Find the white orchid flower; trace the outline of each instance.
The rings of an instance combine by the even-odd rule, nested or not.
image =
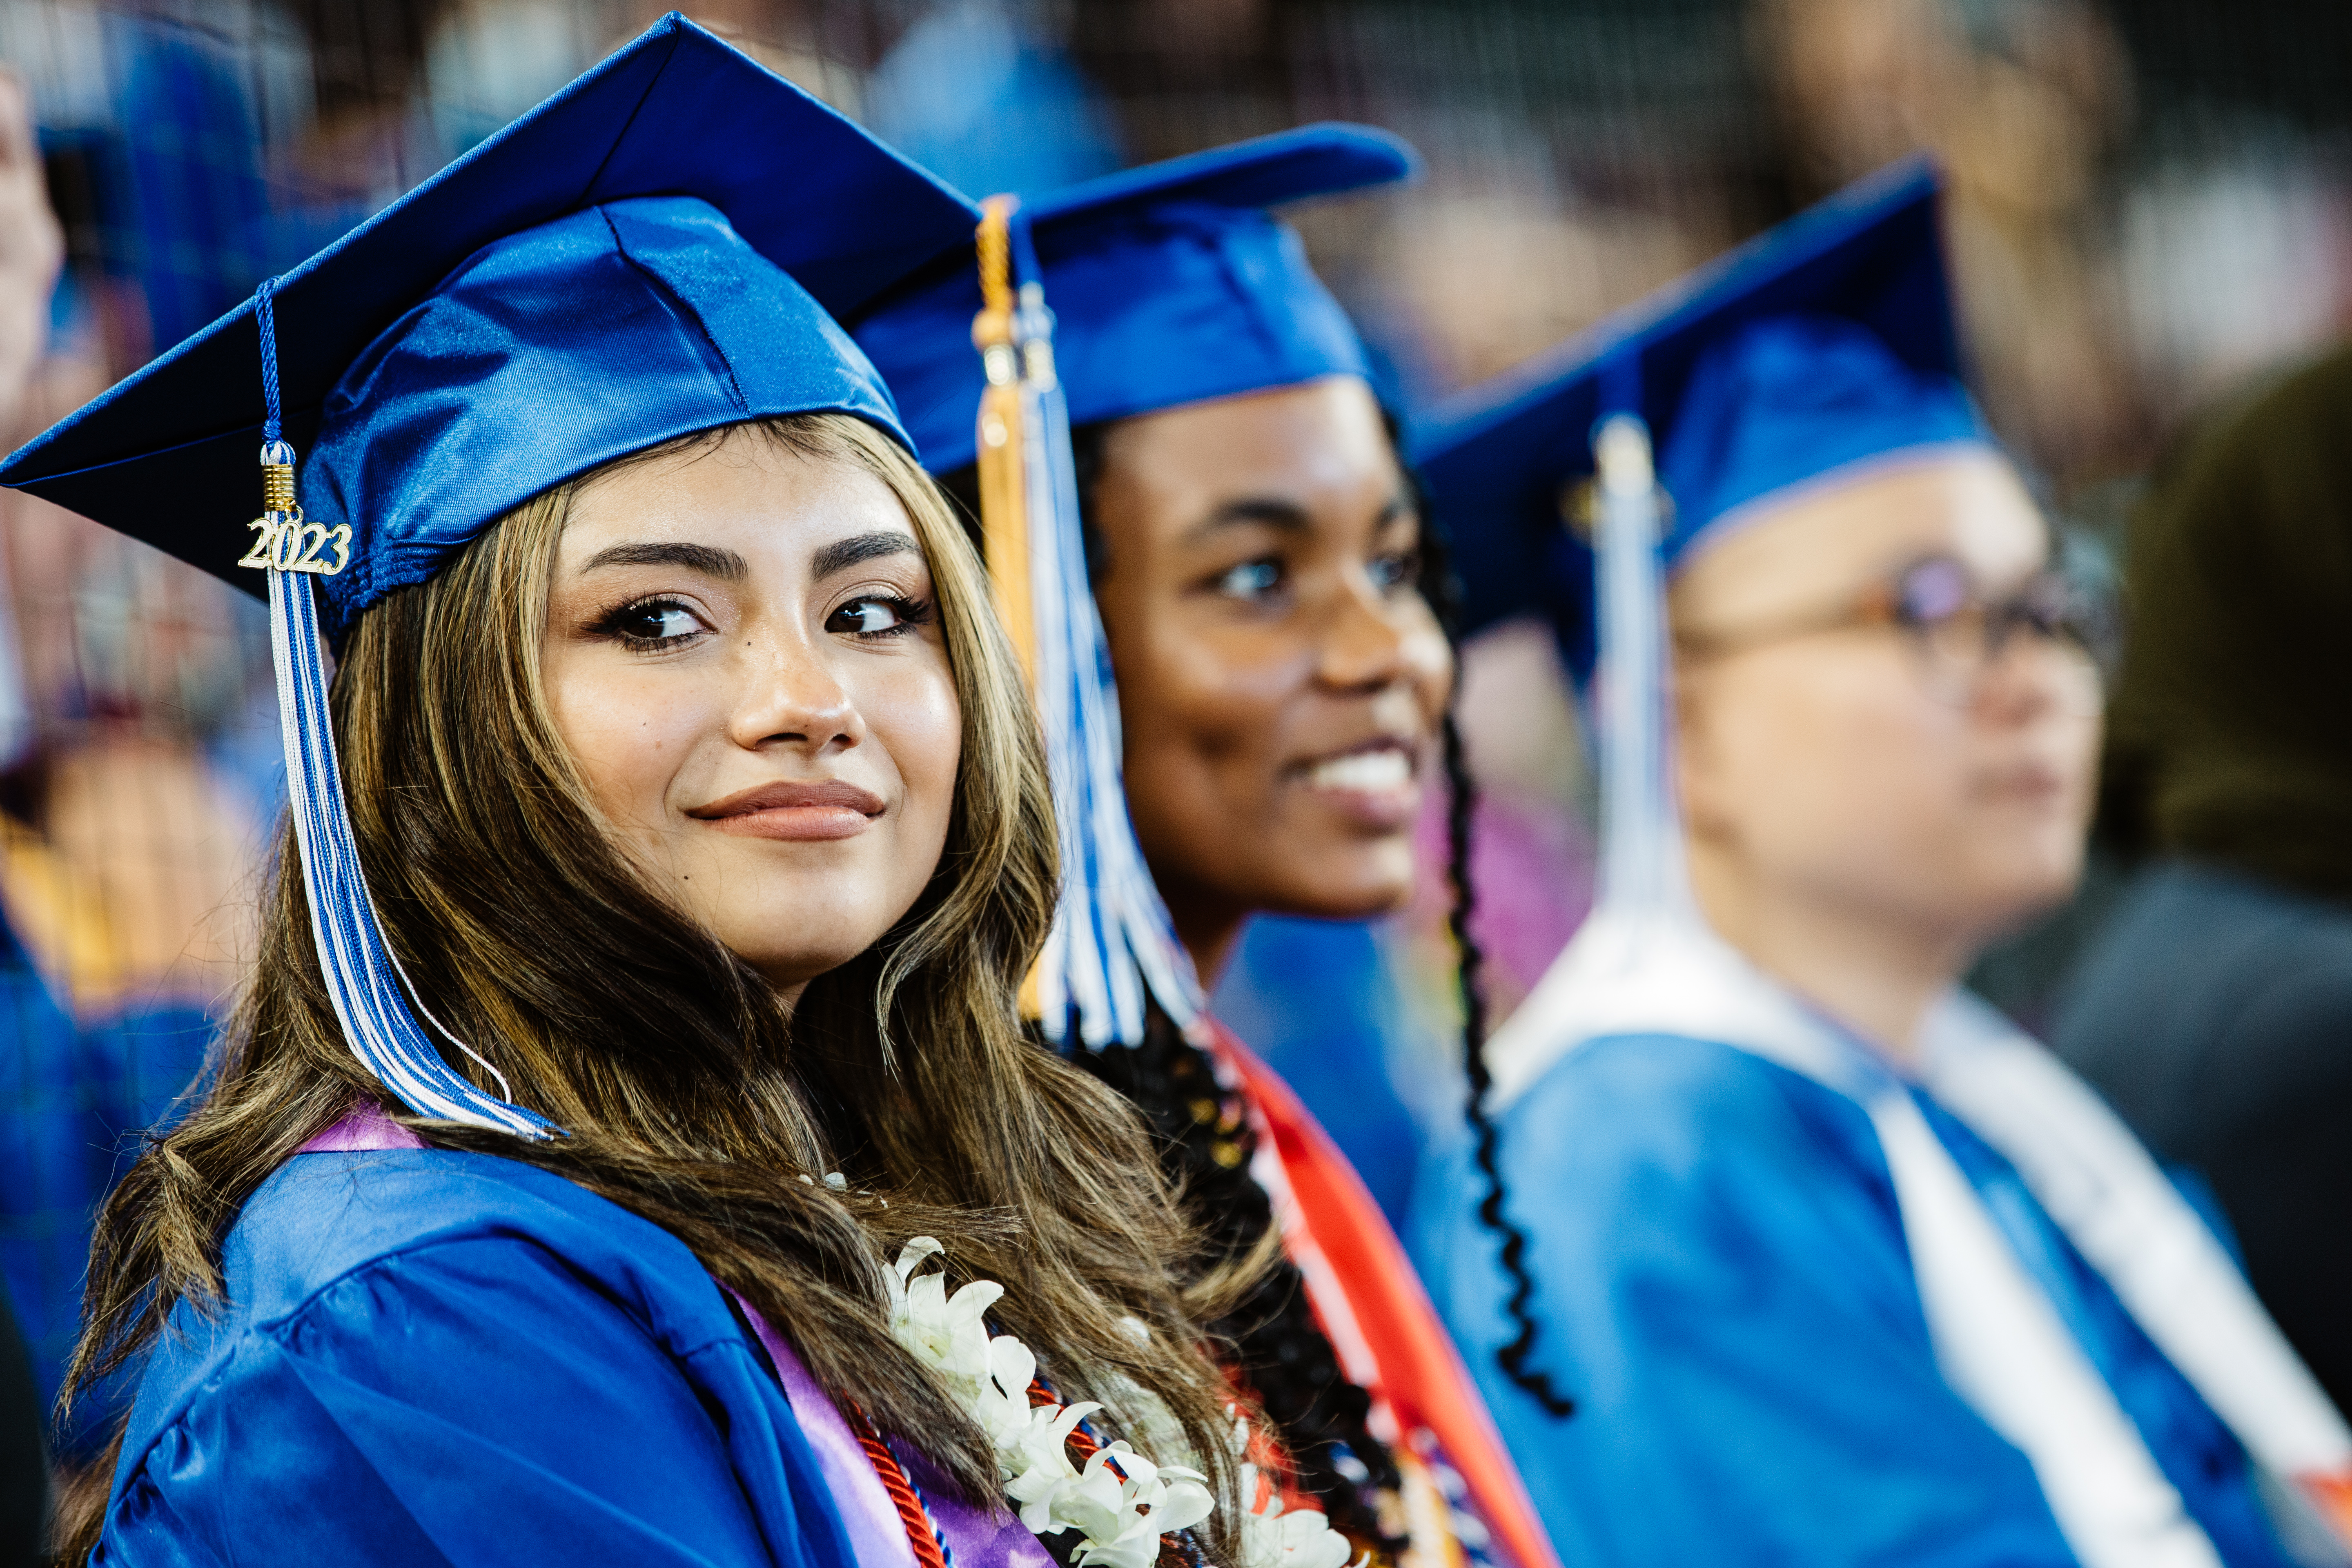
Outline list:
[[[1078,1488],[1071,1489],[1065,1516],[1086,1538],[1073,1559],[1084,1568],[1151,1568],[1159,1554],[1161,1535],[1200,1523],[1213,1512],[1213,1500],[1195,1472],[1172,1466],[1162,1470],[1119,1441],[1092,1456]]]
[[[999,1468],[1010,1478],[1005,1488],[1007,1497],[1018,1504],[1023,1523],[1034,1532],[1048,1533],[1068,1527],[1055,1519],[1066,1489],[1078,1484],[1079,1474],[1067,1459],[1066,1443],[1079,1422],[1100,1406],[1086,1403],[1070,1406],[1041,1406],[1016,1444],[998,1448]]]
[[[1241,1544],[1244,1568],[1345,1568],[1351,1550],[1346,1538],[1329,1528],[1325,1514],[1311,1509],[1286,1510],[1277,1488],[1256,1486],[1260,1474],[1254,1465],[1244,1468],[1244,1495],[1263,1489],[1266,1495],[1257,1507],[1244,1513]]]

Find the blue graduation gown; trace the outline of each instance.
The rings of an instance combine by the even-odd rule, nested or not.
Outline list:
[[[1885,1162],[1864,1109],[1811,1079],[1727,1044],[1646,1035],[1596,1040],[1553,1063],[1500,1119],[1509,1213],[1527,1232],[1540,1336],[1533,1362],[1580,1404],[1572,1419],[1556,1421],[1499,1372],[1495,1352],[1509,1341],[1496,1245],[1473,1213],[1486,1188],[1464,1145],[1441,1150],[1415,1192],[1415,1247],[1430,1289],[1468,1359],[1565,1561],[1611,1563],[1908,1564],[1925,1568],[2035,1568],[2074,1563],[2024,1455],[1998,1436],[1944,1381],[1937,1365]],[[2052,1298],[2230,1568],[2285,1568],[2242,1448],[2059,1232],[2001,1157],[1922,1095],[1926,1117]]]
[[[95,1564],[399,1564],[403,1567],[625,1563],[654,1568],[856,1568],[845,1534],[782,1387],[715,1284],[684,1245],[660,1228],[559,1177],[496,1157],[425,1150],[300,1154],[257,1190],[229,1235],[224,1258],[228,1303],[208,1317],[184,1304],[146,1364],[109,1500],[106,1530]]]
[[[53,1403],[77,1337],[95,1213],[137,1152],[137,1133],[165,1121],[202,1069],[215,1027],[200,1008],[174,1000],[138,1001],[93,1024],[77,1020],[52,993],[0,910],[0,1287],[23,1331],[42,1409]],[[66,1456],[92,1458],[123,1405],[111,1386],[80,1402],[71,1429],[53,1435]]]

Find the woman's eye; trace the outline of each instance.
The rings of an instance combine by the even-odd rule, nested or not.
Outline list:
[[[885,636],[903,632],[922,622],[922,608],[907,600],[894,596],[872,595],[851,600],[833,612],[826,623],[827,631],[864,637]]]
[[[1960,615],[1977,602],[1976,589],[1968,569],[1958,561],[1943,557],[1931,557],[1909,566],[1896,580],[1895,594],[1899,619],[1908,625],[1935,626]]]
[[[1218,576],[1214,584],[1215,591],[1227,597],[1247,599],[1261,597],[1280,586],[1283,574],[1280,563],[1271,559],[1260,559],[1235,565]]]
[[[1412,584],[1419,574],[1419,557],[1416,552],[1406,551],[1385,554],[1376,558],[1370,563],[1369,573],[1374,584],[1383,593]]]
[[[672,646],[705,629],[701,621],[688,606],[675,600],[649,600],[625,606],[606,620],[604,629],[625,643],[644,647]]]

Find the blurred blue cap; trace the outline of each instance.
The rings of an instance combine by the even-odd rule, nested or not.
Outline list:
[[[1264,210],[1271,205],[1398,182],[1417,171],[1416,156],[1398,137],[1365,126],[1317,124],[1120,173],[1023,201],[1014,220],[1027,222],[1048,306],[1055,315],[1055,362],[1073,426],[1095,423],[1343,374],[1369,375],[1364,349],[1346,315],[1310,268],[1297,237]],[[853,323],[856,338],[890,385],[925,464],[947,473],[974,461],[976,416],[986,378],[971,333],[982,297],[968,242],[947,276],[929,279]]]
[[[1649,426],[1671,511],[1661,547],[1670,563],[1764,503],[1783,500],[1801,487],[1854,478],[1858,469],[1957,445],[1984,447],[1992,441],[1965,389],[1938,222],[1938,184],[1931,167],[1914,161],[1859,183],[1532,363],[1444,405],[1417,434],[1413,450],[1464,585],[1464,634],[1517,615],[1539,612],[1553,620],[1580,679],[1594,658],[1591,552],[1561,522],[1570,489],[1593,473],[1592,432],[1602,416],[1632,411]]]
[[[674,13],[564,89],[278,280],[273,298],[285,437],[300,453],[299,500],[310,522],[352,527],[351,566],[320,581],[331,632],[392,589],[423,581],[488,524],[534,496],[611,460],[682,436],[761,416],[834,410],[864,417],[905,441],[887,388],[837,321],[973,230],[975,208],[837,113]],[[259,593],[264,574],[236,567],[257,512],[265,398],[256,305],[248,300],[8,458],[0,482],[37,493]]]

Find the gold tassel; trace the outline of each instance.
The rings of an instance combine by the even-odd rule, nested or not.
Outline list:
[[[977,234],[978,268],[984,305],[973,322],[972,340],[982,357],[987,381],[977,421],[977,465],[985,560],[1002,620],[1034,692],[1036,672],[1020,357],[1013,335],[1014,296],[1010,279],[1009,217],[1016,199],[1006,195],[988,198]],[[1022,1016],[1032,1020],[1042,1016],[1040,954],[1032,962],[1021,985],[1018,1003]]]
[[[972,339],[982,357],[987,378],[978,418],[977,463],[985,558],[1002,620],[1034,688],[1036,673],[1024,428],[1019,352],[1013,338],[1014,297],[1010,279],[1008,221],[1016,198],[1001,195],[987,199],[976,237],[983,307],[972,324]]]

